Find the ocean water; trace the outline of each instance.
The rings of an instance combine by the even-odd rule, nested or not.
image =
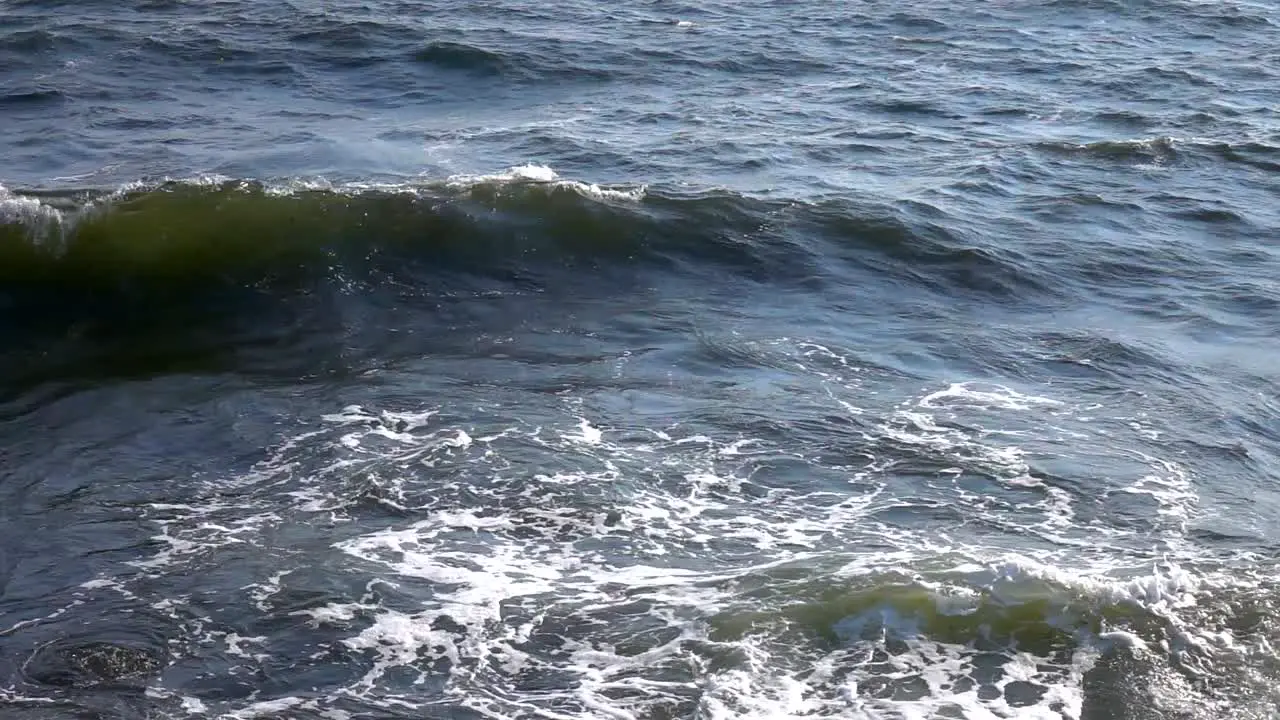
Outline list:
[[[1276,718],[1280,687],[1280,5],[1236,0],[1003,0],[988,3],[792,2],[321,0],[0,0],[0,716],[17,720],[482,720],[868,719],[1202,720]]]

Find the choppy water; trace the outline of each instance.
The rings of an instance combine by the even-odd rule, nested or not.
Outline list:
[[[1275,3],[1071,0],[983,3],[532,3],[0,0],[0,708],[6,718],[354,720],[404,718],[1033,718],[1057,720],[1272,718],[1279,708],[1280,250],[1279,8]]]

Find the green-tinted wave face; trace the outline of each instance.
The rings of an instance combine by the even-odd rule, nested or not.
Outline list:
[[[24,287],[113,288],[133,284],[180,287],[222,283],[267,283],[330,276],[358,282],[370,271],[460,272],[508,278],[513,274],[550,275],[563,270],[613,271],[640,267],[683,268],[695,273],[730,273],[764,283],[821,282],[824,264],[834,260],[925,285],[962,283],[977,291],[1006,293],[1034,290],[1038,282],[1005,259],[972,251],[961,240],[903,209],[765,201],[722,192],[693,196],[601,188],[574,182],[482,180],[421,186],[320,189],[297,186],[278,188],[250,182],[172,183],[109,194],[0,196],[0,293]]]
[[[192,283],[224,279],[258,281],[337,271],[359,272],[364,262],[413,260],[447,270],[498,272],[513,266],[633,259],[660,244],[647,242],[654,225],[662,223],[634,202],[628,207],[587,197],[569,186],[546,183],[475,185],[466,188],[276,189],[256,183],[230,182],[214,185],[174,183],[95,198],[77,208],[58,210],[51,202],[37,206],[30,199],[0,227],[0,283],[42,283],[109,285],[124,281]]]
[[[724,638],[738,639],[758,627],[772,624],[786,626],[830,644],[871,639],[887,631],[883,623],[896,619],[909,619],[913,630],[934,641],[963,645],[980,638],[1045,655],[1073,646],[1076,632],[1098,633],[1107,612],[1100,608],[1086,609],[1057,592],[1040,597],[1027,597],[1013,603],[982,595],[969,596],[941,593],[902,580],[863,588],[828,586],[806,598],[795,598],[779,612],[730,614],[721,617],[716,628]],[[1124,608],[1114,607],[1111,614],[1124,613]]]
[[[662,241],[682,242],[676,233],[654,232],[668,221],[649,213],[635,194],[615,193],[570,183],[479,181],[452,185],[342,188],[278,187],[249,182],[173,183],[108,192],[0,194],[0,333],[10,351],[0,358],[6,384],[51,377],[160,372],[181,367],[215,369],[236,364],[256,347],[297,347],[298,356],[349,366],[344,350],[352,333],[364,332],[363,303],[392,307],[413,303],[429,308],[456,293],[497,292],[501,297],[542,288],[596,283],[599,272],[628,273],[642,266],[670,266]],[[722,248],[728,263],[753,263],[749,250]],[[715,231],[705,251],[715,255]]]
[[[416,231],[429,235],[434,216],[418,206],[425,201],[408,195],[352,196],[324,191],[273,193],[260,186],[235,183],[212,187],[176,184],[99,199],[79,209],[57,214],[47,213],[1,226],[0,247],[3,263],[0,280],[7,284],[44,283],[71,285],[108,286],[122,282],[197,283],[227,278],[256,281],[324,269],[343,252],[343,245],[363,235],[383,240]]]
[[[971,568],[967,569],[837,573],[794,568],[765,571],[748,581],[735,580],[737,601],[711,619],[709,638],[728,647],[754,646],[781,671],[801,674],[810,684],[855,687],[885,717],[974,717],[979,706],[1005,705],[1013,717],[1068,717],[1094,720],[1211,717],[1216,708],[1268,707],[1275,660],[1263,660],[1258,653],[1280,639],[1280,630],[1259,611],[1259,597],[1271,594],[1255,585],[1248,591],[1218,583],[1182,587],[1174,575],[1107,584],[1047,576],[1028,568]],[[1230,637],[1251,639],[1247,645],[1226,641]]]

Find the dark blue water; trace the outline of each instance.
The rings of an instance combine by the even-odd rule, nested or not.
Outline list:
[[[20,720],[514,718],[580,719],[1025,718],[1056,720],[1271,718],[1280,709],[1276,572],[1280,533],[1280,59],[1274,2],[771,3],[261,2],[0,2],[0,714]]]

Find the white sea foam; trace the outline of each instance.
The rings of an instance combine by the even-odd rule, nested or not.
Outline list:
[[[249,637],[243,637],[236,633],[232,632],[225,635],[224,640],[226,644],[228,654],[246,658],[257,658],[261,659],[270,657],[271,656],[259,653],[252,653],[244,647],[246,643],[257,644],[264,642],[267,638],[263,636]]]
[[[1022,393],[1007,387],[996,385],[984,386],[977,383],[964,382],[951,384],[948,388],[928,394],[916,401],[918,406],[933,409],[972,406],[991,409],[1012,410],[1024,411],[1039,407],[1051,407],[1064,405],[1061,401],[1045,397]]]
[[[441,186],[454,190],[469,190],[479,186],[522,185],[544,186],[553,189],[567,189],[594,200],[603,201],[636,202],[644,198],[645,186],[623,187],[609,187],[587,182],[562,178],[553,168],[533,163],[508,167],[502,172],[483,174],[457,174],[446,177],[442,182],[429,178],[413,183],[404,182],[352,181],[336,183],[323,178],[297,178],[263,184],[264,191],[270,194],[286,196],[307,191],[325,191],[352,194],[371,192],[419,194]]]
[[[592,445],[599,444],[602,438],[602,430],[592,426],[587,420],[583,419],[579,421],[579,433],[575,434],[566,435],[566,438],[574,441]]]
[[[447,185],[459,189],[469,188],[480,185],[523,184],[543,185],[557,189],[567,189],[595,200],[637,202],[643,198],[646,190],[644,186],[629,188],[608,188],[595,184],[572,180],[564,180],[551,168],[541,165],[531,163],[512,167],[500,173],[475,175],[456,175],[448,178]]]
[[[292,697],[276,699],[256,702],[245,708],[222,715],[222,720],[251,720],[268,717],[276,717],[285,712],[306,706],[309,703],[301,698]],[[313,708],[314,703],[310,703]]]
[[[490,539],[484,548],[449,551],[448,534],[460,529],[506,533],[520,525],[512,515],[482,517],[458,511],[344,544],[343,549],[364,560],[383,563],[393,575],[430,580],[437,589],[430,606],[417,613],[377,610],[374,624],[346,641],[351,648],[377,654],[376,666],[363,681],[372,689],[392,667],[414,664],[427,648],[455,666],[467,667],[491,657],[513,673],[547,665],[520,648],[538,624],[503,628],[503,603],[513,602],[532,610],[534,619],[582,605],[607,609],[615,601],[602,588],[620,586],[663,600],[661,618],[680,629],[676,637],[636,654],[623,654],[590,640],[561,638],[566,655],[560,668],[578,679],[562,696],[582,709],[562,717],[634,717],[682,695],[683,684],[643,678],[672,662],[691,662],[691,644],[706,642],[705,629],[675,619],[681,608],[728,608],[736,601],[733,592],[707,590],[708,575],[653,566],[612,568],[562,542],[532,543]],[[836,629],[853,637],[872,620],[908,647],[894,671],[859,664],[845,650],[816,658],[813,665],[828,672],[777,672],[790,661],[765,639],[748,637],[735,646],[746,662],[705,676],[699,710],[708,717],[811,717],[835,712],[873,717],[928,717],[948,709],[972,718],[1010,715],[1050,718],[1078,717],[1083,691],[1081,677],[1103,647],[1125,642],[1124,630],[1109,631],[1092,640],[1082,634],[1076,659],[1067,666],[1041,671],[1044,659],[1012,651],[1000,669],[995,698],[980,698],[976,686],[962,692],[948,688],[974,671],[972,650],[927,639],[918,619],[884,607],[871,616],[846,617]],[[652,535],[661,530],[664,543],[752,536],[757,549],[814,547],[833,515],[809,519],[788,515],[787,522],[719,515],[731,506],[713,492],[737,481],[706,471],[685,474],[691,492],[682,496],[640,493],[625,511],[630,529]],[[976,565],[965,573],[963,587],[999,603],[1014,604],[1024,601],[1018,587],[1047,581],[1096,595],[1103,602],[1122,602],[1160,611],[1186,606],[1177,574],[1124,583],[1084,580],[1080,575],[1016,556],[996,565]],[[902,683],[922,679],[927,690],[915,700],[877,700],[859,693],[858,687],[896,679]],[[630,450],[582,429],[594,426],[579,419],[579,433],[563,433],[566,450],[576,444],[602,449],[624,463]],[[890,572],[911,562],[915,552],[894,552],[860,558],[855,573],[864,576]],[[673,437],[662,431],[671,448],[711,445],[707,456],[732,457],[750,444],[738,440],[722,446],[707,437]],[[1043,695],[1035,705],[1011,705],[1006,689],[1016,682],[1041,687]],[[616,481],[616,476],[606,473],[562,475],[552,481],[571,485]],[[519,707],[496,699],[466,701],[502,715]],[[937,596],[951,614],[970,612],[954,602],[964,596],[946,592]],[[437,627],[442,616],[463,625],[462,635]],[[744,568],[727,576],[749,577],[757,568]],[[792,562],[802,557],[793,550],[781,554]],[[609,530],[583,524],[586,533]]]
[[[1123,493],[1145,495],[1152,498],[1157,506],[1157,513],[1170,519],[1181,529],[1185,529],[1185,525],[1194,513],[1198,505],[1199,497],[1186,469],[1174,462],[1157,458],[1141,453],[1136,453],[1150,465],[1152,472],[1118,490]]]
[[[63,227],[65,216],[60,210],[41,202],[38,198],[16,195],[0,184],[0,223],[20,223],[31,229],[34,237],[44,239],[55,238]]]
[[[289,609],[298,622],[363,660],[358,679],[304,705],[189,708],[189,713],[239,719],[303,709],[323,717],[342,699],[405,710],[431,703],[464,707],[488,717],[635,718],[659,715],[717,718],[996,718],[1080,719],[1092,668],[1115,653],[1146,654],[1144,662],[1211,670],[1223,658],[1256,656],[1265,640],[1201,621],[1208,597],[1232,579],[1204,572],[1191,553],[1154,562],[1149,554],[1124,555],[1105,545],[1137,530],[1078,526],[1073,516],[1090,509],[1073,492],[1033,475],[1029,459],[1035,436],[990,432],[998,423],[1074,411],[1066,401],[987,385],[957,383],[891,404],[857,396],[864,374],[838,350],[810,345],[796,355],[829,390],[832,411],[857,401],[864,443],[848,442],[867,456],[838,469],[822,465],[811,448],[784,447],[775,440],[671,425],[638,432],[575,401],[547,428],[493,422],[459,425],[431,408],[345,407],[279,448],[255,473],[226,480],[228,487],[272,489],[298,500],[287,518],[217,503],[163,507],[161,549],[140,569],[158,573],[244,540],[271,524],[339,523],[330,571],[396,590],[393,602],[371,593]],[[1195,491],[1179,466],[1147,456],[1154,478],[1116,478],[1116,492],[1149,494],[1173,521],[1195,512]],[[1065,650],[1050,655],[1019,645],[1015,630],[973,626],[965,643],[936,628],[1006,611],[1061,631]],[[356,522],[355,478],[375,484],[399,512],[365,527]],[[902,491],[890,450],[952,467]],[[848,481],[798,488],[767,474],[781,459]],[[270,640],[224,632],[207,642],[249,662],[270,651]],[[302,573],[282,573],[245,587],[246,602],[265,609]],[[964,522],[923,531],[893,520],[893,515],[959,508]],[[1198,693],[1173,677],[1152,693]],[[548,468],[523,462],[531,447],[545,453]],[[441,688],[429,698],[414,693],[425,687]],[[990,534],[966,535],[970,523]]]

